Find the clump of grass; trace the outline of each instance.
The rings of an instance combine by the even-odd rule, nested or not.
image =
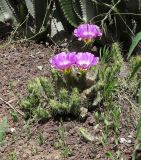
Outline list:
[[[4,141],[6,133],[8,126],[7,117],[3,117],[1,122],[0,125],[0,143],[2,143]]]
[[[97,68],[98,72],[96,81],[91,88],[91,89],[87,95],[87,98],[89,98],[93,101],[91,107],[93,108],[101,104],[104,106],[109,106],[114,100],[118,91],[119,85],[119,81],[118,79],[121,68],[124,62],[123,63],[123,58],[121,52],[121,48],[119,44],[118,43],[114,43],[111,47],[112,48],[106,47],[104,47],[100,52],[101,59],[100,63]],[[95,68],[94,71],[95,73]]]
[[[43,133],[39,132],[37,139],[40,146],[44,144],[45,144],[45,143],[47,139],[44,135]]]
[[[17,122],[18,120],[18,115],[16,111],[11,111],[11,113],[10,113],[13,119],[13,122]]]

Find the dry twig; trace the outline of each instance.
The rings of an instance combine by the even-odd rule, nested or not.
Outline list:
[[[6,101],[2,98],[0,96],[0,100],[3,102],[9,107],[20,114],[20,115],[24,116],[24,113],[20,111],[19,110],[14,108],[10,103]]]

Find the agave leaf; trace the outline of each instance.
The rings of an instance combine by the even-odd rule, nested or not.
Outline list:
[[[1,0],[0,6],[0,10],[3,16],[3,22],[7,17],[7,15],[12,18],[13,18],[15,26],[19,20],[19,13],[16,7],[16,5],[14,5],[14,3],[10,0]]]
[[[80,6],[80,1],[77,0],[73,3],[73,7],[74,11],[80,20],[83,21],[83,20],[82,16],[83,18],[82,13],[81,7],[77,7]]]
[[[73,7],[73,3],[72,0],[59,0],[61,7],[66,18],[72,26],[76,26],[82,22],[81,20],[80,22],[80,20],[75,12]],[[78,7],[80,7],[79,5]]]
[[[129,59],[129,58],[133,52],[133,51],[141,39],[141,32],[137,33],[137,34],[134,38],[130,47],[127,59]]]
[[[35,12],[33,0],[25,0],[26,5],[29,13],[30,13],[33,18],[35,18]]]
[[[90,0],[80,0],[81,7],[82,13],[83,18],[82,16],[82,19],[85,20],[83,21],[87,23],[88,22],[95,16],[95,8],[94,3]]]
[[[49,22],[49,18],[50,12],[52,9],[53,5],[50,4],[53,4],[51,0],[25,0],[28,11],[30,13],[34,20],[36,29],[36,33],[40,32],[38,33],[43,34],[41,33],[46,32],[47,26],[47,19]],[[37,37],[32,37],[35,38]]]
[[[44,29],[41,27],[43,27],[45,22],[46,22],[46,16],[47,2],[46,0],[39,0],[41,1],[37,0],[34,0],[35,14],[35,19],[36,27],[36,31],[37,33],[40,29]]]

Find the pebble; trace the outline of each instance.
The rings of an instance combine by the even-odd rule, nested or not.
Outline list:
[[[37,66],[37,67],[39,70],[43,70],[43,66]]]
[[[120,138],[120,140],[119,140],[121,144],[129,144],[133,142],[129,139],[130,140],[126,140],[125,138]]]

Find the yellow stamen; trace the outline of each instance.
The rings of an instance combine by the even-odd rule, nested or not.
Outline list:
[[[66,68],[68,69],[63,70],[64,74],[70,74],[71,72],[71,68]]]
[[[84,39],[84,42],[87,44],[91,43],[92,39]]]

